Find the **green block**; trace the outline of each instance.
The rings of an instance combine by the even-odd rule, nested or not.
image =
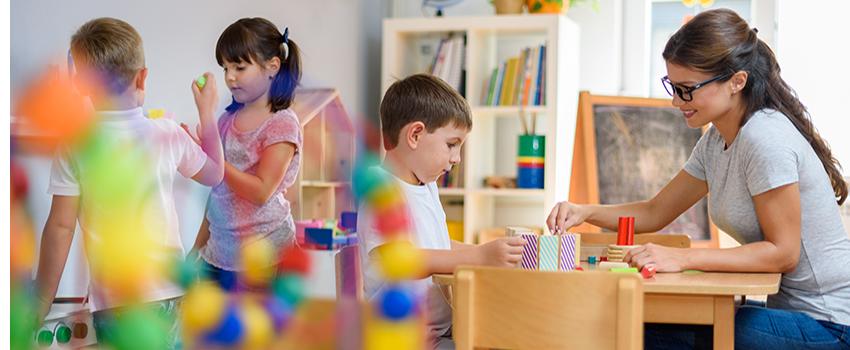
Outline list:
[[[207,81],[206,80],[205,76],[201,76],[196,79],[196,85],[201,89],[203,89]]]
[[[610,269],[611,272],[622,273],[637,273],[639,272],[637,268],[633,267],[628,267],[630,268],[614,268]]]

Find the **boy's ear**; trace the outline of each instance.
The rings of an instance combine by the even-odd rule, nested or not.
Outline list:
[[[412,149],[416,149],[421,138],[427,130],[423,122],[419,121],[416,121],[411,123],[406,126],[406,132],[403,133],[404,141],[408,143],[408,146]]]
[[[138,71],[135,77],[134,82],[135,85],[138,90],[144,91],[145,89],[146,79],[148,71],[146,67]]]

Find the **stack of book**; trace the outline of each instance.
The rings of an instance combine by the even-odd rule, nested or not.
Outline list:
[[[441,40],[431,66],[430,73],[435,76],[439,77],[453,87],[464,96],[465,74],[465,61],[466,37],[461,35],[451,35]]]
[[[492,70],[490,78],[485,84],[481,104],[487,106],[538,106],[545,105],[546,94],[545,87],[546,45],[541,45],[537,47],[523,49],[519,56],[510,58]]]

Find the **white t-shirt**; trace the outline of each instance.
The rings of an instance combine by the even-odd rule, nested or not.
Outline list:
[[[145,197],[150,199],[138,204],[138,215],[143,215],[142,220],[158,227],[165,231],[159,238],[162,245],[172,251],[184,253],[180,238],[177,214],[173,196],[173,182],[178,171],[184,177],[190,178],[199,172],[207,159],[206,155],[174,121],[167,119],[147,119],[140,108],[117,111],[98,111],[98,128],[112,140],[130,146],[134,152],[140,152],[147,161],[147,166],[140,167],[138,179],[150,182],[145,184],[153,193]],[[60,150],[54,160],[52,166],[48,194],[55,195],[85,197],[85,189],[80,187],[80,176],[86,172],[81,162],[66,150]],[[142,298],[142,303],[178,297],[184,293],[177,285],[166,282],[148,285]],[[112,293],[92,280],[89,287],[91,310],[96,311],[122,306],[112,298]],[[87,224],[86,219],[98,216],[97,203],[88,203],[81,199],[78,219],[86,241],[91,242],[98,240],[98,234]]]
[[[449,237],[445,214],[440,201],[436,183],[430,183],[419,186],[409,184],[393,176],[380,167],[373,168],[385,173],[400,184],[407,203],[411,220],[410,241],[420,249],[451,249],[451,241]],[[371,211],[365,204],[360,206],[357,225],[360,242],[361,263],[364,279],[365,296],[370,300],[379,296],[386,284],[377,261],[370,259],[369,253],[375,248],[383,244],[384,240],[375,227]],[[414,287],[421,298],[426,297],[429,335],[431,339],[445,335],[451,325],[451,308],[447,301],[447,294],[441,287],[434,284],[430,276],[413,282]]]

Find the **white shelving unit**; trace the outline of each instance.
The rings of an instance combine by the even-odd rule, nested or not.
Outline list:
[[[441,188],[441,193],[449,220],[463,221],[465,243],[475,243],[478,230],[509,225],[545,226],[545,219],[554,204],[567,198],[570,178],[578,102],[579,52],[579,27],[563,15],[513,15],[501,16],[385,19],[383,30],[382,92],[398,79],[417,73],[427,72],[439,40],[451,34],[466,35],[465,90],[460,92],[466,96],[472,110],[473,128],[464,147],[463,188]],[[516,176],[517,139],[521,132],[518,116],[520,112],[519,106],[481,106],[481,98],[492,71],[501,62],[512,56],[518,55],[523,47],[532,47],[546,44],[545,78],[546,100],[544,106],[528,106],[524,108],[527,115],[537,114],[538,134],[546,134],[545,174],[544,189],[492,189],[483,187],[483,177],[493,175]]]

